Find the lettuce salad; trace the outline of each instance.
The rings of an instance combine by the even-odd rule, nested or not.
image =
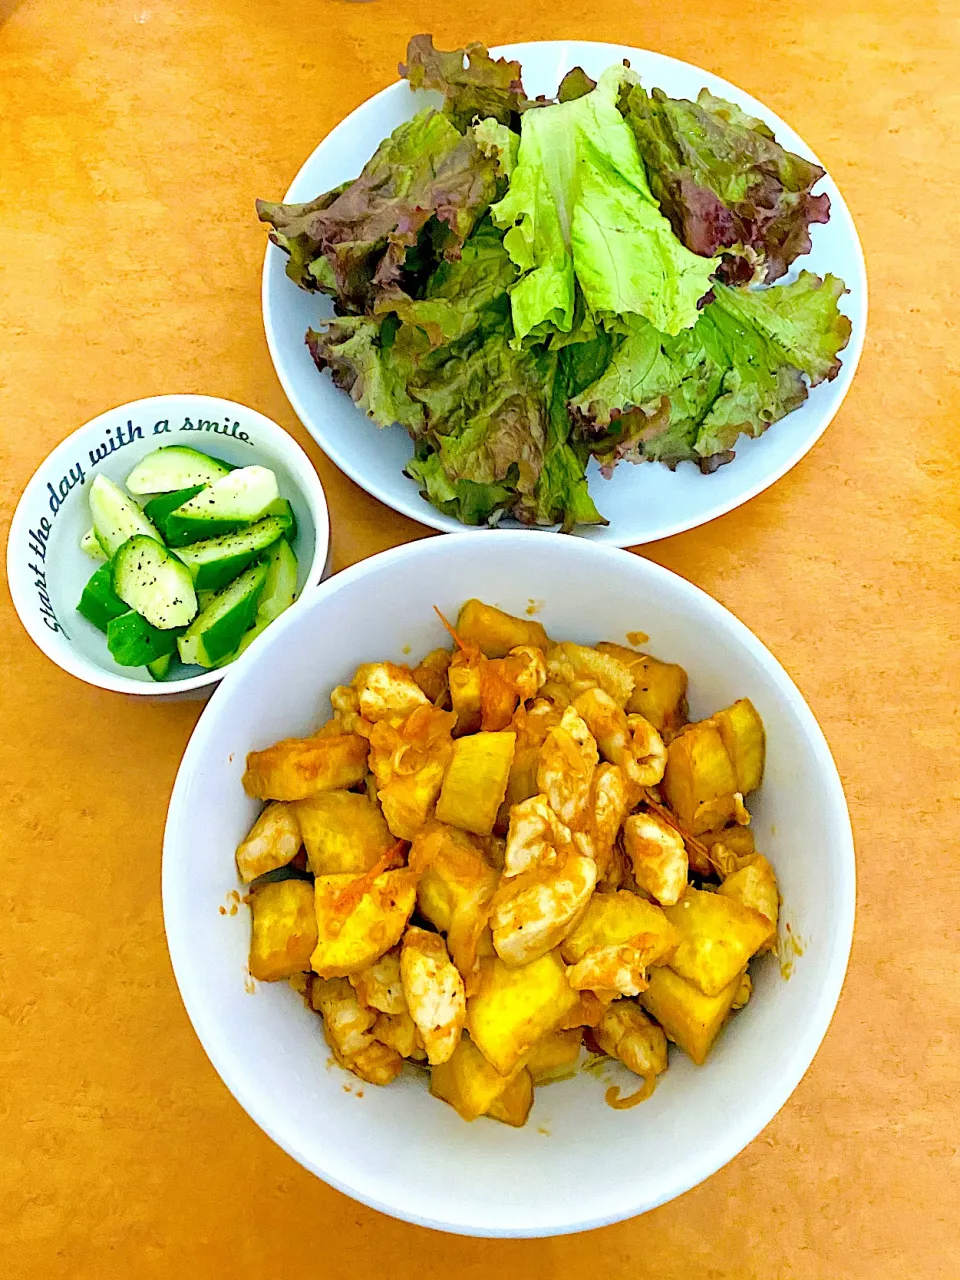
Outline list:
[[[566,75],[553,100],[525,96],[519,62],[491,58],[483,45],[438,52],[429,36],[416,36],[400,69],[412,87],[441,91],[443,106],[423,109],[384,140],[356,179],[301,205],[258,202],[259,216],[288,257],[287,274],[302,288],[333,297],[337,314],[305,335],[313,359],[379,426],[403,425],[416,445],[407,472],[433,506],[467,524],[495,524],[505,516],[542,527],[605,523],[588,490],[585,469],[592,456],[607,475],[619,461],[693,462],[708,474],[732,459],[739,436],[755,437],[803,403],[812,387],[837,375],[851,326],[837,305],[846,288],[840,279],[803,270],[791,282],[775,284],[811,246],[809,226],[829,218],[829,199],[812,193],[824,170],[781,147],[765,124],[703,90],[695,103],[646,89],[626,64],[609,68],[596,83],[579,67]]]

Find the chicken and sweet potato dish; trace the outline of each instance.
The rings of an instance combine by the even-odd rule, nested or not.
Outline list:
[[[775,944],[779,897],[772,865],[755,849],[743,797],[760,785],[764,763],[764,726],[748,699],[689,724],[684,669],[614,642],[588,646],[550,639],[539,623],[470,599],[462,608],[448,647],[435,649],[414,666],[368,662],[331,694],[332,717],[309,738],[285,740],[249,754],[243,787],[266,805],[236,855],[253,915],[249,971],[256,980],[290,982],[320,1016],[335,1061],[369,1084],[388,1085],[407,1061],[429,1069],[430,1090],[469,1121],[485,1115],[518,1127],[528,1118],[535,1086],[574,1074],[584,1046],[622,1062],[643,1083],[626,1099],[609,1089],[610,1105],[626,1106],[648,1097],[668,1063],[668,1041],[702,1065],[727,1018],[752,996],[749,962]]]

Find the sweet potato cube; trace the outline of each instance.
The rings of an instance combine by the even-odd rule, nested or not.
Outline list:
[[[262,885],[251,895],[252,929],[249,969],[254,978],[264,981],[275,981],[309,969],[311,955],[317,943],[317,925],[314,913],[313,886],[303,879],[292,879]]]
[[[473,1041],[484,1055],[502,1075],[510,1074],[536,1042],[555,1028],[578,1002],[578,995],[570,988],[560,956],[555,950],[523,967],[509,967],[498,958],[481,960],[478,989],[467,1001],[467,1024]]]
[[[718,996],[746,966],[751,956],[770,939],[774,931],[773,923],[759,912],[729,897],[717,893],[689,888],[679,903],[664,909],[664,913],[680,934],[680,942],[669,963],[678,974],[694,984],[707,996]]]
[[[315,876],[344,873],[359,874],[367,870],[395,843],[380,809],[366,795],[340,790],[322,792],[299,801],[293,806],[298,819],[310,867]]]
[[[561,953],[565,961],[574,965],[592,948],[624,944],[641,935],[646,935],[650,940],[647,946],[653,947],[668,960],[679,941],[679,933],[659,906],[626,889],[611,893],[594,893],[581,920],[561,945]]]
[[[522,1067],[509,1081],[507,1087],[494,1101],[486,1113],[488,1117],[515,1127],[522,1127],[525,1123],[533,1104],[534,1096],[533,1082],[529,1071]]]
[[[436,808],[437,820],[479,835],[488,835],[492,833],[499,808],[504,798],[515,748],[516,735],[512,730],[477,734],[456,740]]]
[[[687,1053],[696,1064],[703,1064],[741,988],[741,975],[737,974],[730,983],[715,996],[707,996],[698,987],[682,978],[670,968],[662,967],[650,971],[649,987],[639,995],[639,1002],[660,1024],[668,1037]]]
[[[630,668],[635,680],[634,688],[625,709],[628,713],[643,715],[663,736],[672,737],[687,721],[687,674],[683,667],[662,661],[648,654],[638,652],[614,643],[604,642],[597,645],[598,649],[617,658]]]
[[[278,801],[267,805],[257,819],[246,838],[238,847],[236,854],[237,867],[242,882],[248,883],[267,872],[288,864],[298,853],[302,842],[300,829],[294,808]]]
[[[749,699],[741,699],[710,718],[718,730],[733,764],[737,780],[736,790],[745,795],[759,786],[762,779],[765,756],[765,730],[759,715]]]
[[[482,697],[480,666],[455,656],[447,672],[447,677],[452,710],[456,716],[456,733],[461,736],[476,733],[480,729],[482,718]]]
[[[357,734],[337,734],[300,739],[285,739],[261,751],[248,753],[243,783],[247,794],[257,798],[290,801],[300,800],[321,791],[347,788],[363,781],[368,751],[368,742]]]
[[[487,927],[490,903],[499,882],[499,876],[468,833],[435,821],[422,829],[413,842],[409,857],[410,866],[419,873],[417,900],[420,913],[446,935],[451,958],[465,980],[476,970],[480,937]]]
[[[318,876],[314,884],[316,919],[318,934],[310,962],[314,971],[324,978],[343,977],[363,971],[398,942],[415,905],[417,874],[408,867],[381,873],[358,894],[349,889],[357,878],[349,874]]]
[[[740,867],[726,878],[717,891],[719,895],[733,899],[745,906],[759,912],[770,921],[772,928],[768,940],[757,949],[764,952],[772,947],[779,915],[779,891],[774,871],[768,860],[760,854],[753,854],[741,862]]]
[[[450,1059],[433,1067],[431,1071],[430,1094],[449,1103],[464,1120],[471,1121],[487,1113],[490,1107],[510,1084],[510,1076],[504,1076],[488,1061],[468,1036],[464,1034]]]
[[[510,615],[493,606],[472,598],[464,604],[458,617],[456,629],[461,640],[475,644],[487,658],[503,658],[512,649],[519,646],[532,646],[545,650],[550,643],[542,624],[532,619],[524,619]]]
[[[526,1064],[534,1085],[545,1084],[572,1077],[577,1071],[583,1034],[579,1027],[569,1029],[554,1032],[544,1037],[535,1044],[527,1057]]]
[[[708,720],[692,725],[671,741],[667,751],[667,763],[662,786],[668,805],[693,835],[717,825],[717,802],[729,798],[731,804],[738,789],[736,772],[718,728]]]

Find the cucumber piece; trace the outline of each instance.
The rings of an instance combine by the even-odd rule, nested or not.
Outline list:
[[[279,540],[266,554],[264,559],[268,566],[268,570],[253,626],[244,634],[236,651],[219,660],[215,665],[220,667],[238,658],[266,628],[274,620],[295,601],[297,593],[297,559],[290,546],[285,540]]]
[[[130,492],[137,495],[166,493],[191,487],[207,485],[228,474],[233,468],[227,463],[188,447],[174,445],[159,448],[146,455],[127,476],[126,485]]]
[[[159,629],[153,626],[135,610],[130,610],[118,617],[111,619],[107,627],[107,643],[109,651],[119,665],[128,666],[143,666],[176,650],[179,631]]]
[[[167,520],[167,539],[170,546],[182,546],[198,540],[214,537],[263,518],[270,506],[279,496],[276,478],[273,472],[261,466],[254,465],[235,470],[210,485],[170,514]]]
[[[205,486],[197,485],[152,498],[143,508],[145,514],[156,526],[166,541],[167,531],[166,526],[169,515],[180,506],[202,491]]]
[[[80,549],[92,559],[96,561],[104,561],[106,558],[105,554],[96,537],[94,530],[91,528],[84,534],[79,543]]]
[[[237,578],[219,593],[193,621],[178,643],[181,661],[210,667],[236,650],[244,634],[254,620],[268,570],[266,561],[259,561],[249,567]]]
[[[109,562],[101,565],[93,574],[85,586],[77,607],[78,612],[100,630],[107,633],[109,621],[127,612],[129,606],[115,594],[112,584],[112,568]]]
[[[275,542],[282,538],[285,530],[284,521],[277,517],[267,517],[241,530],[212,539],[196,542],[178,549],[179,558],[189,567],[197,590],[219,589],[238,575],[247,565]]]
[[[173,650],[146,664],[148,672],[154,680],[161,681],[165,679],[168,674],[173,661]]]
[[[108,559],[130,538],[140,535],[159,541],[159,533],[137,504],[125,495],[119,487],[103,475],[98,475],[92,483],[89,498],[95,536]]]
[[[286,498],[280,497],[269,508],[267,514],[278,517],[285,522],[284,536],[288,542],[294,542],[298,532],[298,527],[294,511],[290,503]]]
[[[112,560],[112,576],[113,588],[117,595],[155,627],[165,630],[186,626],[197,615],[197,600],[189,569],[160,542],[152,538],[136,536],[124,543]]]

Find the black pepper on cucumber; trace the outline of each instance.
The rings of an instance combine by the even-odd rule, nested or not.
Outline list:
[[[90,487],[91,529],[81,538],[80,549],[101,562],[85,586],[77,607],[82,617],[106,634],[108,650],[119,666],[144,666],[153,680],[179,679],[191,673],[184,667],[222,667],[237,658],[296,597],[298,568],[294,546],[299,532],[290,500],[280,494],[275,473],[260,465],[237,467],[184,446],[167,446],[144,456],[127,477],[126,492],[105,476],[97,475]]]

